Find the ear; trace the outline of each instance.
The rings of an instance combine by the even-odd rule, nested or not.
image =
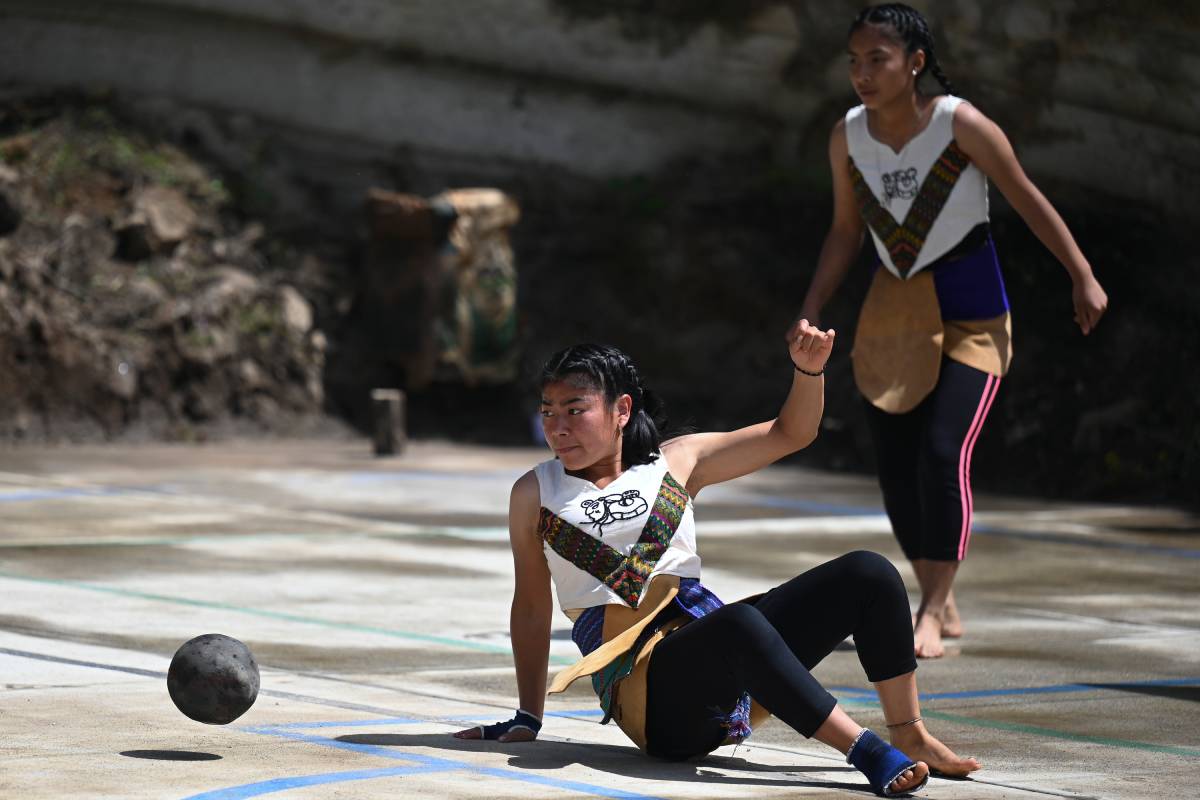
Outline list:
[[[918,49],[909,57],[910,67],[910,71],[914,71],[918,74],[926,67],[926,52],[922,49]]]
[[[628,394],[622,394],[617,398],[615,407],[617,418],[620,428],[624,428],[631,418],[632,404],[632,397]]]

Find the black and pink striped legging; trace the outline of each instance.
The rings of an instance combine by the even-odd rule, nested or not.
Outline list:
[[[970,475],[971,454],[1000,384],[1000,378],[943,357],[937,387],[913,410],[903,414],[889,414],[867,403],[868,417],[877,455],[879,478],[885,505],[895,535],[908,560],[962,561],[968,551],[973,510]]]

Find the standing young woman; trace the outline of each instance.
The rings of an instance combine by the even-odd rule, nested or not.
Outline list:
[[[880,261],[862,308],[852,356],[856,383],[866,400],[885,505],[895,535],[920,584],[921,601],[914,619],[914,648],[918,657],[940,657],[944,652],[942,638],[962,635],[962,626],[951,588],[959,565],[967,553],[972,517],[970,462],[973,447],[1012,357],[1009,305],[988,225],[987,180],[991,180],[1039,239],[1066,268],[1072,279],[1075,320],[1086,336],[1106,310],[1107,297],[1060,216],[1025,174],[1002,130],[972,105],[955,96],[935,56],[931,32],[922,14],[903,4],[892,3],[865,8],[851,25],[848,47],[851,84],[862,102],[835,125],[829,144],[835,213],[799,316],[815,321],[861,249],[865,229],[871,233]],[[924,95],[917,86],[923,74],[931,73],[945,94]]]
[[[959,758],[925,729],[919,711],[907,597],[897,571],[880,555],[858,551],[821,565],[756,598],[725,605],[700,582],[692,499],[706,486],[748,474],[808,444],[815,437],[823,410],[823,372],[835,335],[799,321],[789,343],[794,381],[777,419],[730,432],[688,434],[660,444],[656,419],[659,406],[627,356],[613,348],[581,344],[552,356],[542,372],[541,405],[545,438],[555,454],[515,482],[508,517],[516,577],[510,617],[520,708],[510,721],[458,731],[460,739],[533,740],[540,729],[546,686],[553,585],[584,659],[557,676],[549,691],[561,691],[575,679],[589,674],[603,710],[645,752],[666,759],[687,759],[745,739],[768,710],[802,735],[815,738],[843,752],[880,794],[905,793],[923,787],[931,769],[958,776],[980,768],[976,760]],[[855,723],[808,671],[849,635],[854,635],[861,664],[877,689],[892,745]]]

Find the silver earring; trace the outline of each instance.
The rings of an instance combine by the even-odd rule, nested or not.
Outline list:
[[[912,72],[913,76],[915,76],[918,74],[918,70],[914,69]]]

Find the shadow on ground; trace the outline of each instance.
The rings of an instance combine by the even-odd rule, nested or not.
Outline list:
[[[120,753],[121,756],[140,759],[174,761],[204,761],[221,760],[221,756],[216,754],[194,751],[172,750],[128,750]]]
[[[445,735],[415,734],[356,734],[336,737],[336,741],[352,744],[404,748],[429,748],[473,753],[494,752],[510,755],[508,766],[528,770],[557,770],[576,765],[626,777],[649,780],[702,783],[706,785],[747,785],[837,789],[845,791],[869,791],[865,782],[859,783],[794,779],[807,773],[847,772],[858,776],[854,767],[836,765],[826,766],[790,766],[758,764],[739,757],[713,756],[682,762],[669,762],[643,756],[633,747],[589,743],[539,742],[535,748],[526,743],[468,742]],[[746,775],[730,775],[715,769],[739,771]],[[779,774],[786,777],[771,779],[758,775]]]

